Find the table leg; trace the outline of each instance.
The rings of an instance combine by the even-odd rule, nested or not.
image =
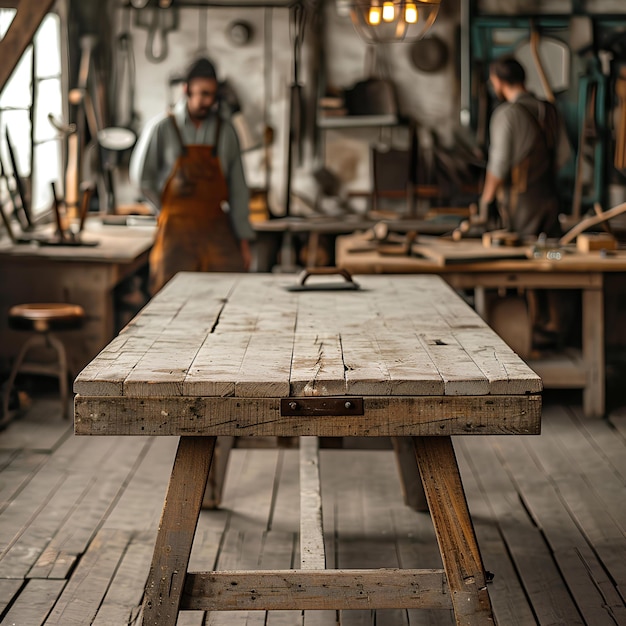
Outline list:
[[[454,451],[450,437],[414,437],[413,442],[418,465],[437,538],[450,590],[457,626],[476,626],[495,623],[485,580],[485,573],[469,512]]]
[[[213,462],[210,469],[209,476],[202,504],[202,508],[208,510],[213,509],[217,509],[221,503],[223,488],[230,452],[234,445],[235,437],[229,436],[221,436],[217,440],[214,452]]]
[[[420,478],[415,454],[413,445],[412,438],[408,437],[391,437],[401,482],[405,504],[417,511],[424,512],[429,510]]]
[[[151,566],[146,586],[143,608],[143,626],[175,626],[178,618],[178,613],[194,536],[216,441],[216,437],[181,437],[168,487]]]
[[[583,357],[587,370],[587,383],[583,391],[583,412],[586,417],[602,417],[605,412],[605,366],[604,343],[604,312],[603,289],[582,289],[582,347]]]

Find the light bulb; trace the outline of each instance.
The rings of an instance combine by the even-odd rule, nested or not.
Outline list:
[[[386,22],[390,22],[394,20],[395,15],[395,11],[393,2],[387,1],[383,3],[382,14],[382,19]]]
[[[379,25],[381,21],[381,6],[372,6],[369,8],[368,21],[370,25]]]
[[[418,20],[418,13],[416,5],[413,3],[407,3],[405,9],[405,21],[410,24],[415,24]]]

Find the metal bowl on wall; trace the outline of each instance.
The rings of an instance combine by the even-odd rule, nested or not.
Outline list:
[[[103,129],[98,132],[97,137],[98,143],[102,150],[103,159],[105,168],[111,169],[121,164],[125,158],[129,155],[137,140],[137,136],[131,129],[123,127],[109,127]]]
[[[432,35],[412,44],[409,52],[411,61],[416,70],[427,73],[433,73],[442,70],[447,64],[449,55],[448,46],[441,38],[436,35]]]

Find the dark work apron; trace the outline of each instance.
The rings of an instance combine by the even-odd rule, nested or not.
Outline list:
[[[558,122],[555,114],[549,122],[546,118],[538,119],[522,102],[515,105],[521,107],[527,116],[530,124],[537,129],[536,138],[528,155],[518,164],[512,168],[510,179],[505,186],[502,201],[504,226],[522,236],[530,236],[545,233],[549,236],[558,236],[560,232],[558,218],[559,204],[556,186],[555,149],[555,129],[549,126]],[[545,111],[551,111],[547,102]]]
[[[181,152],[163,189],[155,242],[150,255],[150,290],[153,295],[179,271],[244,272],[245,268],[238,240],[235,235],[230,219],[223,209],[228,200],[228,188],[217,154],[217,146],[220,128],[219,117],[214,145],[185,145],[174,118],[170,117],[181,143]]]

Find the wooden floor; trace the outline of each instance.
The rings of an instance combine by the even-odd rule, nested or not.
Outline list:
[[[28,413],[0,433],[0,624],[21,626],[54,625],[119,626],[138,623],[142,593],[176,443],[173,438],[74,438],[70,423],[60,420],[58,403],[44,397],[35,400]],[[467,437],[454,439],[463,479],[486,568],[496,575],[489,590],[499,625],[626,625],[626,410],[617,410],[606,420],[583,420],[579,406],[547,401],[541,437]],[[321,453],[324,518],[329,567],[441,567],[430,516],[404,507],[391,449],[324,449]],[[298,450],[273,447],[241,448],[232,452],[222,510],[202,512],[192,556],[191,569],[291,568],[298,561]],[[452,625],[449,611],[378,610],[374,611],[317,612],[181,613],[179,625],[356,626]]]

